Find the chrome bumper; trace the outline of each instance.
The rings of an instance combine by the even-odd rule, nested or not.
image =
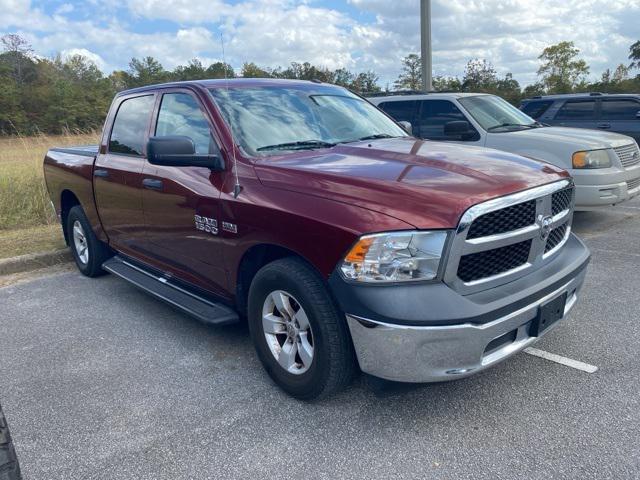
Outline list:
[[[378,322],[347,315],[347,320],[361,369],[366,373],[389,380],[415,383],[444,381],[462,378],[481,371],[501,361],[535,343],[540,337],[529,337],[529,327],[537,315],[540,305],[566,292],[567,298],[564,313],[565,318],[575,304],[586,272],[582,272],[560,288],[524,307],[488,323],[479,325],[468,323],[444,326],[405,326]],[[495,348],[487,349],[491,342],[503,336],[506,341]],[[553,329],[562,319],[544,331],[543,335]]]

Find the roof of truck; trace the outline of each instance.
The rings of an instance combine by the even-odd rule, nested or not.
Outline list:
[[[117,95],[126,95],[134,93],[156,90],[160,88],[195,86],[202,88],[219,88],[243,86],[243,87],[277,85],[290,85],[307,86],[316,85],[335,86],[335,85],[318,81],[297,80],[266,78],[232,78],[228,79],[207,79],[172,82],[149,85],[121,91]]]
[[[387,95],[379,95],[366,97],[373,103],[377,104],[391,100],[396,101],[404,101],[419,100],[427,98],[432,99],[450,99],[454,98],[457,99],[467,97],[490,95],[485,93],[457,92],[430,92],[410,94],[403,93],[397,94],[391,92]]]

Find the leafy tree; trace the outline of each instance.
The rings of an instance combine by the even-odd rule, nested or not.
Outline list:
[[[406,56],[402,61],[402,72],[394,83],[394,87],[397,89],[421,90],[422,86],[422,62],[420,56],[412,53]]]
[[[268,78],[272,76],[271,72],[265,69],[261,68],[252,62],[244,63],[241,70],[241,76],[245,78]]]
[[[129,88],[143,86],[152,84],[166,82],[169,78],[169,72],[167,72],[158,60],[150,56],[148,56],[142,59],[132,58],[129,64],[129,69],[126,73],[126,83]]]
[[[378,85],[379,78],[375,72],[371,71],[362,72],[357,75],[350,84],[349,88],[361,94],[370,93],[376,93],[381,91],[381,89]]]
[[[32,67],[33,63],[31,59],[33,55],[33,49],[27,40],[16,34],[6,34],[0,38],[3,48],[6,62],[13,67],[13,77],[18,84],[22,85],[29,73],[33,72],[32,68],[27,71],[28,67]]]
[[[233,78],[236,76],[234,70],[232,66],[226,63],[221,62],[217,62],[212,64],[205,70],[206,78],[216,79],[229,78]]]
[[[465,68],[462,84],[462,88],[466,91],[476,91],[480,92],[493,91],[496,89],[497,81],[497,74],[492,64],[484,59],[472,59],[467,64]]]
[[[193,58],[185,67],[181,65],[175,68],[171,75],[174,80],[182,81],[203,79],[207,78],[207,73],[201,62],[197,59]]]
[[[567,93],[572,91],[577,87],[584,85],[585,79],[589,72],[589,68],[584,60],[578,58],[580,51],[575,46],[573,42],[564,41],[554,45],[550,46],[544,49],[542,53],[538,58],[543,62],[537,72],[540,77],[548,93]]]
[[[462,91],[462,83],[458,77],[446,76],[433,76],[432,82],[434,90],[439,91]]]
[[[635,69],[640,69],[640,39],[630,46],[630,50],[629,59],[633,61],[629,66],[630,69],[637,68]]]

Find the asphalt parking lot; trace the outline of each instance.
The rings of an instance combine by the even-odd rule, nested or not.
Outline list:
[[[360,377],[347,392],[310,405],[291,399],[273,385],[257,361],[245,327],[214,328],[196,322],[111,275],[93,281],[73,271],[56,271],[37,279],[0,288],[0,395],[26,479],[354,478],[621,479],[640,478],[640,382],[638,372],[640,338],[640,199],[608,212],[575,214],[574,228],[590,247],[593,257],[580,301],[566,320],[535,347],[599,367],[593,375],[523,353],[480,375],[451,383],[416,386],[372,383]]]

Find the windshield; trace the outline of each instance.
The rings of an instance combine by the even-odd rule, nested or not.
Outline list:
[[[304,85],[287,87],[278,86],[268,87],[238,87],[209,89],[226,122],[230,125],[236,142],[248,153],[253,156],[272,155],[286,151],[330,147],[336,144],[368,139],[408,136],[406,132],[375,107],[343,88],[322,86],[311,87]]]
[[[539,125],[536,121],[501,98],[493,95],[482,95],[478,96],[460,98],[459,101],[476,121],[487,131],[506,131],[514,129],[529,128],[535,127]]]

